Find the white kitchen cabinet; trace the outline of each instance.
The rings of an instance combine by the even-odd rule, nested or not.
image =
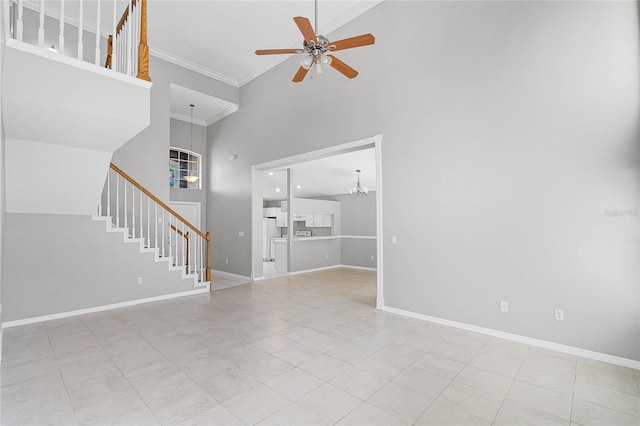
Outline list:
[[[277,208],[275,207],[266,207],[268,208],[263,208],[263,217],[267,218],[271,218],[276,217]]]
[[[304,213],[293,213],[293,218],[292,216],[293,221],[306,221],[306,214]]]
[[[305,214],[305,226],[308,227],[315,227],[314,216],[314,214],[312,213],[309,213]]]
[[[333,227],[333,215],[329,214],[314,213],[310,214],[309,213],[305,215],[305,227]]]

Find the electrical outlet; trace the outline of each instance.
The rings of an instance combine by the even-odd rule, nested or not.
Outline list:
[[[391,239],[391,243],[393,244],[397,244],[397,238],[396,236],[392,236]]]
[[[157,220],[158,218],[158,223],[162,223],[162,217],[158,217]]]
[[[374,255],[372,255],[370,256],[371,260],[374,260]]]
[[[563,321],[564,319],[564,311],[561,309],[555,309],[555,318],[556,320]]]
[[[500,311],[506,313],[510,310],[509,309],[508,302],[504,301],[501,301],[500,304]]]
[[[329,254],[326,254],[326,259],[329,259]]]
[[[229,262],[229,260],[227,259],[225,259],[225,263],[228,264]]]
[[[143,284],[143,277],[138,277],[137,279],[137,283],[139,284]]]

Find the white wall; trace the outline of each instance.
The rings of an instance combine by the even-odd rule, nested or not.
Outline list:
[[[376,36],[376,45],[338,53],[340,58],[361,72],[351,81],[333,71],[295,85],[289,81],[299,66],[294,57],[241,88],[241,110],[208,128],[210,176],[208,222],[225,244],[214,245],[214,268],[249,276],[250,266],[250,238],[234,238],[239,229],[250,230],[251,166],[382,133],[382,155],[384,231],[384,301],[391,307],[624,357],[640,361],[638,246],[638,217],[606,216],[606,209],[637,209],[639,188],[638,139],[640,60],[637,2],[393,2],[383,2],[330,36],[330,40],[371,32]],[[564,308],[565,321],[553,320],[554,308]],[[499,312],[500,300],[511,302],[508,315]],[[230,254],[238,258],[232,266],[218,262]],[[236,162],[226,161],[231,152],[239,155]],[[391,245],[391,236],[397,236],[398,245]]]

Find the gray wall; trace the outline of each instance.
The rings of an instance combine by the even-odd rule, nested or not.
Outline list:
[[[384,299],[386,306],[639,360],[638,217],[606,215],[606,209],[632,209],[638,206],[638,96],[640,69],[637,2],[623,2],[384,2],[331,35],[332,40],[373,31],[377,45],[340,52],[339,57],[361,72],[353,81],[331,71],[297,85],[290,82],[300,58],[292,58],[241,88],[241,111],[209,127],[209,164],[216,177],[211,177],[208,200],[208,225],[216,231],[214,268],[245,275],[250,274],[250,238],[232,238],[240,230],[250,230],[250,166],[382,133],[382,155],[384,235]],[[565,321],[553,320],[554,308],[564,308]],[[510,313],[499,313],[500,300],[510,301]],[[237,162],[226,161],[231,153],[239,154]],[[227,265],[219,261],[226,257],[235,260]],[[398,245],[391,245],[391,236],[397,236]]]
[[[239,102],[238,88],[229,85],[157,58],[150,56],[150,74],[153,84],[151,91],[151,125],[114,153],[111,161],[165,202],[170,199],[168,181],[168,152],[170,144],[170,84],[172,83],[235,103]]]
[[[336,239],[301,241],[293,241],[293,251],[291,258],[290,272],[304,271],[309,270],[334,266],[341,264],[341,248],[340,239]]]
[[[153,253],[139,253],[139,243],[123,243],[123,234],[119,232],[105,233],[105,222],[92,221],[90,217],[69,215],[19,214],[6,214],[5,241],[10,250],[6,250],[2,275],[4,299],[3,320],[9,321],[81,309],[184,291],[194,290],[194,280],[182,280],[182,271],[168,271],[168,262],[155,262]],[[143,284],[137,284],[137,277],[143,277]]]
[[[367,197],[361,198],[353,198],[349,195],[341,195],[332,197],[340,202],[341,210],[341,223],[342,229],[341,234],[345,236],[365,236],[376,237],[376,191],[371,191]],[[352,266],[370,268],[376,268],[377,264],[377,239],[343,238],[340,240],[341,248],[341,264]]]
[[[201,189],[170,188],[170,201],[198,202],[201,203],[201,229],[206,230],[206,223],[207,213],[206,209],[207,177],[208,168],[206,151],[207,147],[206,127],[193,124],[193,151],[202,155],[202,166]],[[170,119],[170,146],[191,150],[191,124],[180,120]]]

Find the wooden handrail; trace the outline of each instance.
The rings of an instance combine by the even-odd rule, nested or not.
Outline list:
[[[112,163],[110,163],[110,168],[120,175],[126,180],[174,216],[181,221],[188,227],[201,237],[208,241],[211,239],[209,231],[206,234],[202,232],[176,212],[170,207],[159,199],[140,184],[115,165]]]

